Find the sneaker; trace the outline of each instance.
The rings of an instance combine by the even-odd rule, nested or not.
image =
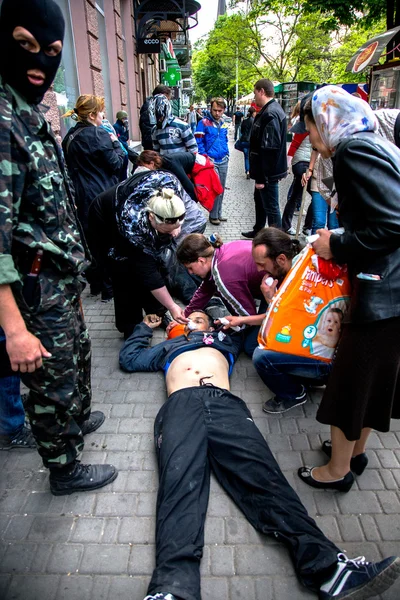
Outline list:
[[[285,232],[289,235],[295,235],[296,233],[296,229],[293,227],[291,227]]]
[[[312,230],[307,228],[304,228],[302,232],[304,236],[310,236],[312,232]]]
[[[294,408],[303,404],[307,401],[307,393],[303,385],[302,387],[302,391],[300,395],[293,399],[282,399],[277,396],[264,402],[262,408],[264,412],[272,414],[284,413]]]
[[[144,600],[176,600],[176,597],[173,595],[169,593],[166,594],[162,593],[157,593],[154,595],[150,595],[145,597]]]
[[[248,171],[246,174],[246,179],[249,180],[250,179],[250,175]]]
[[[220,216],[219,218],[218,218],[220,222],[226,222],[229,220],[225,217]]]
[[[299,214],[300,209],[298,208],[296,208],[293,214],[295,215],[293,216],[298,216]]]
[[[0,450],[25,449],[36,449],[37,445],[35,440],[30,429],[24,425],[18,434],[13,436],[0,436]]]
[[[57,469],[50,469],[50,489],[52,494],[58,496],[65,495],[69,495],[76,492],[92,491],[100,488],[114,481],[118,475],[117,469],[112,465],[107,464],[95,465],[83,465],[77,460],[70,465],[70,470],[66,472],[64,468],[59,473]]]
[[[209,218],[209,222],[214,225],[219,226],[220,224],[220,220],[218,219]]]
[[[105,419],[105,414],[100,411],[94,411],[90,414],[89,418],[84,421],[81,426],[82,435],[86,435],[91,433],[95,431],[104,423]]]
[[[252,230],[253,231],[245,232],[241,232],[241,235],[246,238],[249,239],[253,239],[257,233]]]
[[[332,599],[339,600],[348,598],[352,600],[362,600],[380,595],[386,590],[391,587],[396,580],[400,575],[400,559],[394,556],[387,558],[380,562],[376,563],[371,563],[365,560],[363,556],[353,559],[348,559],[345,554],[341,553],[338,556],[338,561],[336,570],[333,576],[321,586],[319,594],[320,600],[328,600]]]

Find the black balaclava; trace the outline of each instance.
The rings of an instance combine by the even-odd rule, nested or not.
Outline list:
[[[65,25],[63,16],[60,7],[52,0],[3,0],[0,16],[0,72],[5,82],[17,90],[29,103],[36,104],[40,103],[45,93],[52,84],[61,60],[61,52],[56,56],[47,56],[44,51],[51,43],[59,40],[63,41]],[[27,30],[35,37],[41,48],[37,54],[23,48],[13,37],[13,31],[19,25]],[[30,83],[27,76],[27,71],[33,69],[41,70],[45,75],[45,79],[42,85],[37,86]]]

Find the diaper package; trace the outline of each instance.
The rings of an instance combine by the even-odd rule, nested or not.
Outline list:
[[[350,302],[350,284],[346,267],[337,265],[332,261],[321,260],[315,253],[311,246],[307,245],[300,254],[279,288],[269,306],[258,336],[258,343],[261,348],[287,354],[318,359],[325,362],[331,362],[337,344],[339,340],[344,318]]]

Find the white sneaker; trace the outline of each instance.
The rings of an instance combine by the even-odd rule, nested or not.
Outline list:
[[[291,227],[285,232],[289,235],[295,235],[296,233],[296,229],[293,227]]]

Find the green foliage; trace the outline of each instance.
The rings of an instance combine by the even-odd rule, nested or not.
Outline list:
[[[233,0],[232,4],[238,11],[219,18],[206,40],[195,45],[193,64],[196,100],[204,100],[216,95],[224,96],[230,103],[234,102],[236,77],[236,56],[238,57],[239,75],[239,96],[250,93],[256,80],[264,76],[276,81],[306,81],[335,83],[365,81],[366,73],[357,74],[347,73],[345,69],[351,57],[364,42],[386,29],[383,16],[386,0],[326,1],[308,0],[302,2],[295,0],[251,0],[247,14],[240,10],[241,2]],[[364,10],[365,18],[359,19],[355,11]],[[339,23],[351,22],[352,27],[344,27]]]
[[[387,0],[306,0],[303,4],[305,10],[311,12],[321,12],[329,14],[329,26],[336,29],[341,25],[350,26],[360,21],[360,13],[367,27],[379,21],[386,15],[388,4]]]

